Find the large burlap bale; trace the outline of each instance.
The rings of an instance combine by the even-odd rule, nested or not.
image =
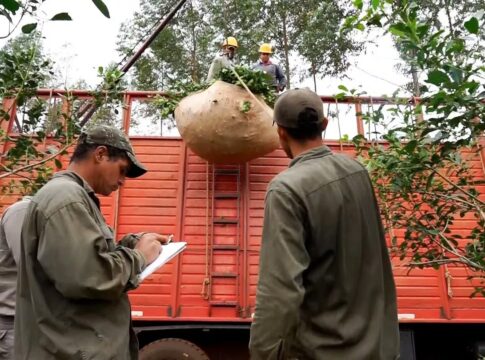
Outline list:
[[[175,118],[179,132],[189,148],[201,157],[211,162],[218,163],[242,163],[266,154],[277,148],[279,144],[276,129],[272,124],[272,116],[273,110],[261,100],[265,107],[260,106],[244,89],[238,86],[221,81],[217,81],[206,90],[188,96],[181,101],[175,111]],[[242,112],[244,101],[250,102],[250,108],[248,112]]]

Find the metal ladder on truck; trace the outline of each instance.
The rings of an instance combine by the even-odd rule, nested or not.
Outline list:
[[[221,165],[211,164],[207,167],[210,174],[210,210],[209,224],[210,228],[210,239],[208,253],[208,275],[205,280],[204,295],[209,304],[209,316],[220,316],[237,317],[241,316],[240,301],[240,263],[241,229],[241,165]]]

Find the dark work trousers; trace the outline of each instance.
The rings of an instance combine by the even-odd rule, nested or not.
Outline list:
[[[14,316],[6,316],[0,315],[0,360],[14,360],[13,352],[14,342]]]

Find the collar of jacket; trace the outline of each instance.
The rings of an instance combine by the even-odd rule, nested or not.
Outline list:
[[[67,170],[56,173],[53,177],[54,178],[66,178],[79,184],[86,191],[90,198],[94,201],[98,208],[100,208],[100,202],[91,186],[79,175],[73,171]]]
[[[268,62],[264,62],[260,60],[259,60],[259,64],[262,65],[272,65],[272,64],[271,60],[266,61]]]
[[[332,154],[331,150],[325,145],[320,146],[307,151],[299,155],[292,160],[289,165],[290,168],[299,163],[318,158]]]

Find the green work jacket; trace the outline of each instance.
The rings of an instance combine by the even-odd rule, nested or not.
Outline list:
[[[15,348],[16,360],[78,359],[83,360],[132,360],[138,358],[138,343],[131,326],[131,314],[127,291],[138,286],[138,276],[145,266],[145,259],[140,252],[115,243],[111,229],[107,226],[99,208],[99,201],[93,190],[83,179],[73,172],[65,171],[54,176],[33,198],[24,220],[21,237],[20,266],[18,271],[17,298],[15,322]]]
[[[250,339],[251,358],[255,360],[289,359],[310,360],[391,360],[399,358],[399,336],[395,286],[389,257],[377,202],[367,171],[360,163],[344,155],[332,153],[325,145],[301,154],[292,161],[289,168],[277,176],[269,185],[265,201],[264,223],[256,304]]]

